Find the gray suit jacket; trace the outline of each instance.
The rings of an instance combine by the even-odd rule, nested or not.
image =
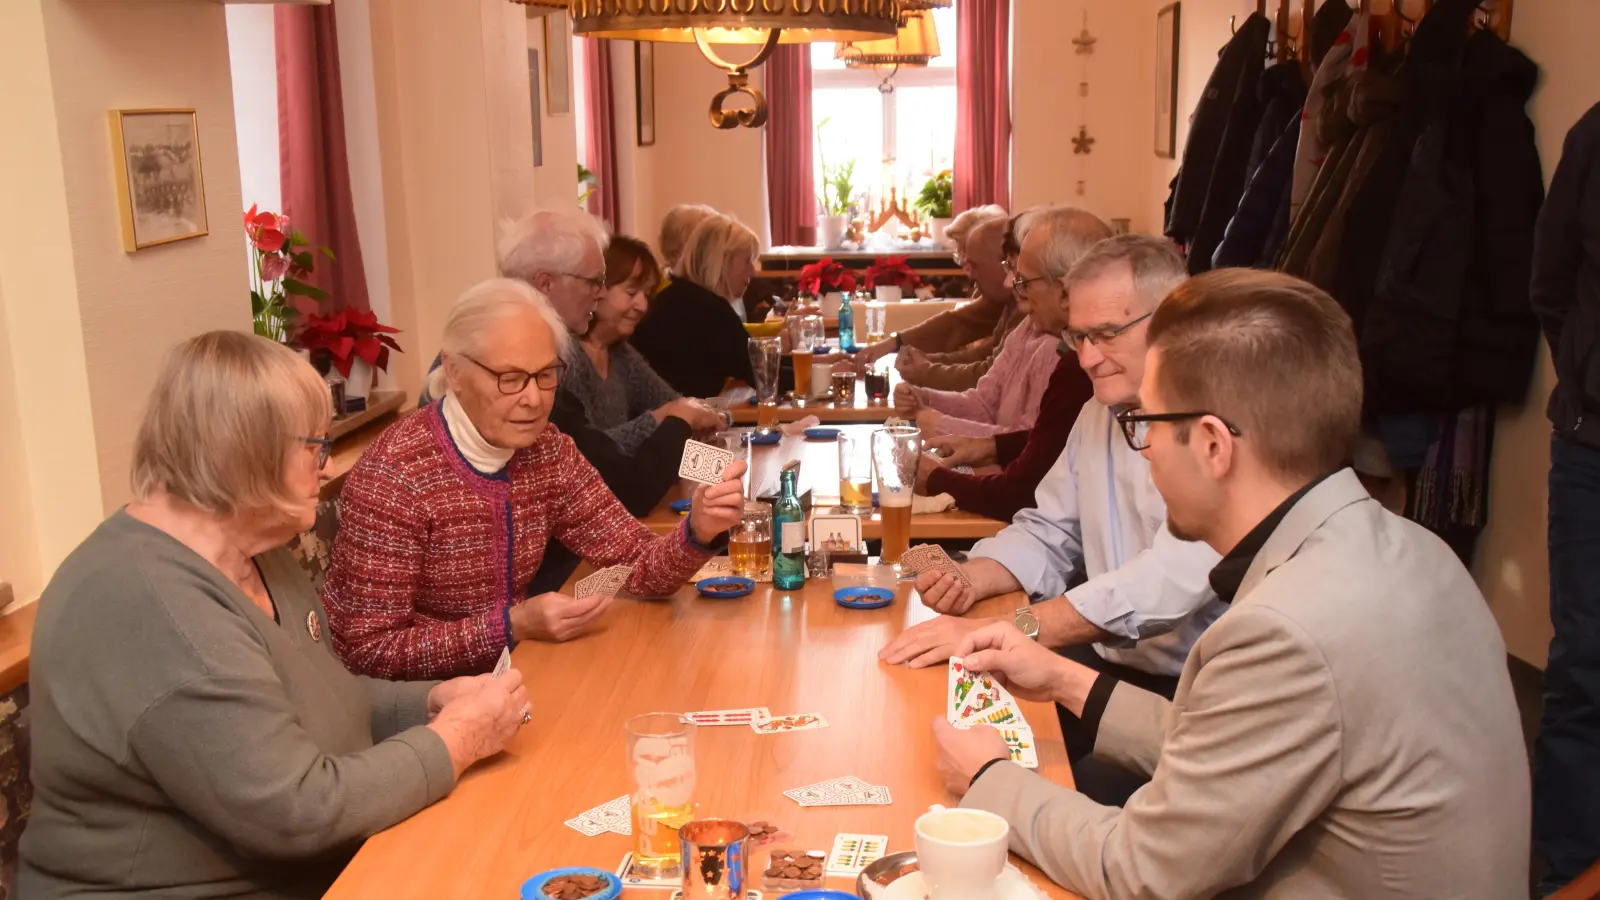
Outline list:
[[[1009,763],[990,766],[963,804],[1000,813],[1012,823],[1012,849],[1037,863],[1054,881],[1094,898],[1481,898],[1491,900],[1527,895],[1530,796],[1528,766],[1499,631],[1471,577],[1443,543],[1419,526],[1385,511],[1346,469],[1318,484],[1293,507],[1257,555],[1231,608],[1206,631],[1191,651],[1172,702],[1122,683],[1115,688],[1101,721],[1095,753],[1154,777],[1120,809],[1105,807]]]

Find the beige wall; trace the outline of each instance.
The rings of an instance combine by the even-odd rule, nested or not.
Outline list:
[[[0,117],[29,140],[0,141],[0,255],[7,375],[0,378],[0,421],[8,420],[7,489],[0,499],[0,540],[9,546],[0,555],[23,599],[30,599],[69,550],[108,512],[126,500],[130,448],[140,409],[165,351],[185,337],[214,328],[249,328],[249,305],[237,229],[240,195],[223,8],[212,4],[177,2],[126,4],[15,0],[0,7],[0,71],[8,87],[0,101]],[[114,108],[193,107],[197,110],[211,235],[128,254],[121,248],[107,113]],[[149,46],[180,47],[183,52],[149,53]]]
[[[538,74],[540,87],[541,135],[543,166],[532,169],[535,203],[539,207],[576,204],[578,196],[576,170],[578,155],[578,140],[574,113],[552,114],[548,100],[548,76],[550,61],[545,30],[546,16],[531,15],[526,19],[522,69],[526,69],[526,47],[539,49],[541,70]],[[518,127],[531,126],[529,99],[525,91],[517,95],[522,111],[517,120]],[[569,51],[569,82],[576,93],[581,73],[572,70]],[[532,153],[531,132],[523,131],[528,137],[525,147]]]

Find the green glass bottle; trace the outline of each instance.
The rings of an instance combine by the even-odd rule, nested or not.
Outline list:
[[[772,517],[773,539],[773,585],[780,590],[795,590],[803,587],[806,580],[806,561],[805,545],[806,517],[797,494],[797,467],[789,466],[781,472],[781,495],[773,507]]]

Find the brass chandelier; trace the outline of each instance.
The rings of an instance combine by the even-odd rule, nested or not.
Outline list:
[[[761,91],[749,86],[749,72],[766,61],[778,44],[864,41],[894,37],[899,20],[901,0],[569,0],[575,34],[596,38],[696,44],[706,59],[727,73],[730,86],[713,97],[708,111],[712,124],[719,129],[763,126],[768,116],[767,102]],[[753,57],[740,63],[724,60],[713,48],[714,43],[757,46]],[[736,94],[746,95],[753,105],[725,111],[723,103]],[[916,2],[938,2],[942,0],[912,0]]]
[[[866,68],[880,71],[882,80],[879,89],[883,94],[892,93],[894,89],[892,79],[902,66],[923,67],[941,54],[937,31],[930,11],[914,10],[901,13],[904,21],[893,37],[874,41],[840,43],[836,47],[835,58],[843,61],[848,68]]]

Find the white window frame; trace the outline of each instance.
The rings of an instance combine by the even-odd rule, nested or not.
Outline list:
[[[892,161],[898,167],[897,126],[897,110],[896,95],[901,87],[956,87],[956,70],[954,66],[925,66],[921,67],[902,67],[895,72],[892,81],[897,90],[881,94],[883,127],[882,144],[885,161]],[[860,68],[814,69],[812,75],[813,89],[864,88],[878,89],[884,80],[879,70]]]

